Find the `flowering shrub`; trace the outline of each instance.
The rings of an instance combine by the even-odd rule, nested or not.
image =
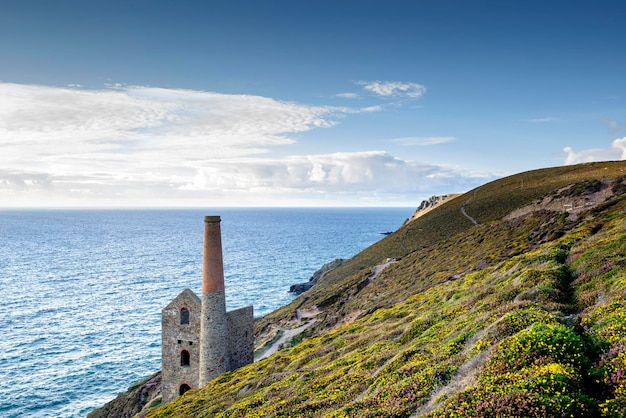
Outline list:
[[[536,212],[523,219],[489,224],[481,219],[482,227],[434,241],[438,230],[424,231],[430,241],[419,245],[417,236],[407,236],[403,243],[416,249],[364,287],[358,287],[372,270],[368,267],[311,295],[311,299],[328,303],[315,326],[328,327],[261,361],[223,375],[205,387],[151,412],[147,416],[286,417],[408,417],[418,413],[433,417],[619,417],[626,414],[626,206],[622,201],[603,212],[581,215],[575,223],[562,213]],[[498,211],[510,210],[509,202],[500,201]]]
[[[504,337],[511,336],[537,322],[550,323],[557,323],[557,318],[548,312],[534,304],[529,304],[522,308],[506,313],[496,325],[496,328],[500,337]]]
[[[600,403],[601,416],[612,417],[621,417],[626,416],[626,301],[623,296],[613,300],[612,302],[601,305],[582,318],[580,325],[589,338],[595,340],[604,348],[601,356],[595,364],[592,371],[598,385],[602,385],[606,393],[604,399]]]
[[[542,323],[535,323],[528,328],[521,331],[503,342],[500,348],[496,351],[488,365],[489,372],[498,375],[508,373],[524,368],[547,363],[557,363],[572,367],[577,370],[581,369],[587,361],[583,354],[584,346],[582,339],[572,329],[560,324],[555,325]]]
[[[602,415],[608,417],[623,417],[626,413],[626,344],[623,340],[617,343],[602,356],[598,366],[600,373],[598,373],[610,394],[605,401],[600,404]]]
[[[593,416],[597,414],[596,404],[582,392],[583,369],[586,363],[583,340],[571,329],[559,324],[548,324],[537,322],[501,343],[486,366],[478,385],[468,389],[430,416],[437,417],[463,417],[478,416],[482,417],[525,416],[537,417],[568,416],[578,417]]]

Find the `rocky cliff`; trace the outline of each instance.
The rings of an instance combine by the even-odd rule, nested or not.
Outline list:
[[[128,418],[136,416],[143,416],[142,411],[153,408],[161,404],[161,374],[158,372],[148,378],[133,385],[124,393],[120,393],[117,397],[100,408],[94,410],[88,414],[88,418]]]
[[[443,195],[434,195],[425,200],[420,203],[413,214],[406,222],[410,222],[424,215],[438,206],[450,200],[460,196],[460,194],[447,194]]]
[[[311,276],[309,280],[306,282],[295,284],[290,286],[289,292],[299,294],[308,290],[316,284],[325,274],[334,269],[342,265],[346,260],[342,259],[336,259],[331,262],[326,264],[325,264]]]

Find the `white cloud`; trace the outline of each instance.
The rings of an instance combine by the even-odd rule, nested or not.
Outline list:
[[[194,168],[140,172],[116,176],[106,173],[93,173],[86,175],[52,175],[38,172],[0,171],[0,193],[15,206],[31,206],[34,201],[43,202],[45,206],[119,205],[188,206],[229,206],[252,205],[262,206],[388,204],[415,205],[419,196],[464,191],[495,178],[494,174],[473,172],[461,169],[403,160],[381,151],[292,156],[278,159],[262,158],[246,158],[218,159],[199,162]]]
[[[565,165],[589,162],[599,161],[622,160],[626,160],[626,137],[614,139],[610,148],[600,148],[583,150],[576,152],[570,147],[563,148],[566,154]]]
[[[366,90],[381,96],[390,97],[397,97],[418,98],[424,95],[426,91],[426,87],[420,84],[409,82],[385,81],[375,81],[371,82],[365,81],[360,81],[355,84],[361,85]]]
[[[379,199],[374,204],[391,199],[410,198],[418,191],[459,191],[483,182],[485,175],[444,167],[402,160],[379,151],[293,156],[269,158],[272,147],[294,144],[299,133],[319,128],[330,128],[350,114],[381,111],[383,107],[345,108],[303,105],[256,96],[223,94],[201,91],[117,85],[98,90],[0,83],[0,192],[3,206],[75,206],[188,205],[215,206],[314,204],[348,204],[357,200]]]
[[[424,146],[441,144],[451,142],[456,140],[456,138],[451,136],[447,136],[443,137],[407,137],[390,139],[389,142],[397,143],[406,146]]]
[[[336,97],[351,99],[354,99],[359,97],[359,95],[355,93],[351,93],[347,92],[349,93],[340,93],[336,94]]]
[[[180,164],[207,158],[246,156],[267,152],[268,147],[293,143],[293,134],[317,128],[332,127],[343,113],[339,108],[307,106],[257,96],[229,95],[200,91],[118,86],[114,89],[86,90],[0,83],[0,163],[4,169],[46,169],[55,174],[85,173],[95,169],[122,173],[135,170],[136,166]]]
[[[281,159],[263,159],[257,158],[215,161],[200,170],[192,183],[183,187],[188,190],[277,190],[323,192],[410,193],[446,185],[454,188],[461,184],[483,181],[486,175],[481,173],[473,173],[458,169],[429,164],[406,161],[392,156],[382,151],[368,151],[366,152],[340,153],[298,156],[291,156]]]
[[[341,107],[343,108],[337,108],[340,109],[342,113],[348,114],[367,113],[378,112],[383,110],[383,106],[377,105],[372,105],[374,106],[370,106],[359,108],[347,108]]]
[[[541,117],[543,118],[539,118],[529,119],[529,122],[534,123],[547,123],[551,122],[558,121],[558,118],[554,117]]]

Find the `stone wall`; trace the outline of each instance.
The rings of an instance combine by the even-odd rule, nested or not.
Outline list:
[[[188,385],[192,390],[199,387],[198,375],[199,369],[201,306],[201,301],[190,289],[186,289],[162,310],[162,395],[164,403],[173,400],[179,395],[181,385]],[[189,324],[181,324],[181,311],[183,307],[189,310]],[[189,365],[181,365],[181,357],[183,350],[189,352]]]
[[[243,366],[250,364],[254,361],[254,330],[253,307],[248,306],[239,309],[227,312],[227,318],[229,333],[228,337],[229,345],[230,370],[234,370]]]
[[[225,313],[224,293],[212,293],[203,295],[203,302],[191,290],[186,289],[162,310],[162,398],[164,403],[174,400],[180,395],[181,385],[186,385],[191,389],[199,388],[222,373],[233,370],[253,362],[254,352],[253,306],[249,306]],[[185,307],[189,312],[189,324],[181,324],[181,311]],[[183,350],[189,353],[189,364],[181,364]],[[205,333],[200,332],[203,323],[206,328]]]

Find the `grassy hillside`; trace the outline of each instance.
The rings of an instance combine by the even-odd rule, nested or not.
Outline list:
[[[257,322],[259,340],[270,339],[280,326],[300,325],[294,317],[295,309],[319,308],[315,324],[293,340],[290,346],[263,360],[219,377],[202,389],[189,392],[176,401],[149,412],[150,417],[185,416],[346,416],[397,417],[420,416],[626,416],[626,181],[626,162],[613,162],[532,171],[489,183],[445,204],[410,223],[353,258],[291,304]],[[390,258],[397,260],[372,279],[373,267]],[[461,213],[461,205],[480,225],[476,226]],[[534,202],[538,203],[510,218],[505,216]],[[562,209],[570,203],[576,209],[569,214]]]
[[[327,274],[321,284],[286,306],[271,313],[257,323],[257,334],[263,338],[264,329],[274,329],[273,324],[289,321],[297,307],[304,308],[319,306],[337,307],[354,292],[355,288],[371,273],[371,268],[389,258],[399,259],[404,264],[404,258],[410,255],[424,259],[431,251],[440,251],[433,246],[474,228],[474,224],[461,214],[461,206],[465,205],[466,212],[482,224],[497,221],[509,213],[567,185],[591,180],[614,179],[626,174],[625,162],[604,162],[535,170],[518,174],[488,183],[444,204],[412,222],[363,251],[337,269]],[[493,253],[488,260],[480,260],[476,257],[467,264],[462,258],[457,258],[456,270],[451,266],[437,267],[434,272],[437,277],[458,274],[470,267],[472,263],[491,262],[494,257],[503,259],[517,252],[504,246],[497,256]],[[392,281],[394,289],[390,289],[400,298],[405,298],[404,289],[399,288]],[[389,300],[381,297],[374,305],[379,306],[395,302],[396,298]],[[422,268],[421,264],[413,262],[409,268]],[[331,316],[325,324],[331,325],[337,318]],[[447,265],[446,255],[440,261]],[[337,310],[325,309],[331,313]],[[350,314],[343,309],[342,314]],[[421,291],[417,288],[410,291]]]

